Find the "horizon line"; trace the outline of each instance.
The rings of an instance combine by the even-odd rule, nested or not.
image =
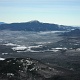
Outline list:
[[[8,24],[17,23],[21,23],[34,22],[35,21],[36,22],[45,23],[54,24],[66,26],[71,26],[76,27],[80,27],[80,25],[73,25],[61,24],[49,22],[44,22],[37,20],[28,20],[30,21],[26,21],[14,22],[10,22],[0,21],[2,23]]]

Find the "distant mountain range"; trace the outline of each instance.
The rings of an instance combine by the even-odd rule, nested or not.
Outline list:
[[[6,24],[4,22],[0,22],[0,26],[2,24]]]
[[[35,20],[33,21],[21,23],[16,23],[6,24],[2,24],[2,23],[1,21],[0,30],[8,30],[19,31],[23,31],[21,30],[26,31],[57,31],[55,30],[59,31],[68,30],[76,29],[78,27],[67,26],[55,24],[45,23],[43,23]]]
[[[76,30],[71,30],[73,31],[63,33],[63,36],[80,36],[80,29],[74,29]]]

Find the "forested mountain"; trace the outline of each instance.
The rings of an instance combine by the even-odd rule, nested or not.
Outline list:
[[[8,30],[21,31],[21,30],[26,31],[54,31],[58,30],[59,31],[66,30],[70,30],[75,28],[76,27],[66,26],[56,24],[44,23],[34,20],[34,21],[27,22],[21,23],[17,23],[5,24],[1,24],[0,26],[0,30]]]

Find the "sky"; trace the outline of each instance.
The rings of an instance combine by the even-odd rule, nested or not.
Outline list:
[[[67,25],[80,26],[80,21],[79,23],[80,19],[80,0],[0,0],[0,22],[12,23],[15,22],[27,22],[33,20],[37,20],[41,22],[52,23],[63,25]]]

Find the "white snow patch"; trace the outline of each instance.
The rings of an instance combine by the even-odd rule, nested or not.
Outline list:
[[[15,51],[18,50],[24,50],[28,48],[25,46],[18,46],[16,47],[11,48]]]
[[[36,42],[36,44],[40,44],[41,45],[49,43],[52,43],[50,42]]]
[[[14,74],[12,73],[7,73],[7,76],[14,76]]]
[[[42,47],[42,45],[38,45],[36,46],[30,46],[28,47],[29,49],[34,48]]]
[[[5,60],[5,58],[0,58],[0,60]]]
[[[51,50],[54,52],[58,52],[60,50]]]
[[[2,55],[7,55],[9,53],[2,53]]]
[[[62,48],[54,48],[58,50],[60,49],[64,49]]]
[[[65,31],[42,31],[38,34],[43,34],[43,35],[51,33],[63,32]]]
[[[11,43],[7,43],[2,45],[11,46],[21,46],[16,44]]]
[[[66,50],[68,48],[51,48],[54,50],[59,50],[63,49]]]
[[[40,52],[42,51],[37,51],[31,50],[28,52]]]

